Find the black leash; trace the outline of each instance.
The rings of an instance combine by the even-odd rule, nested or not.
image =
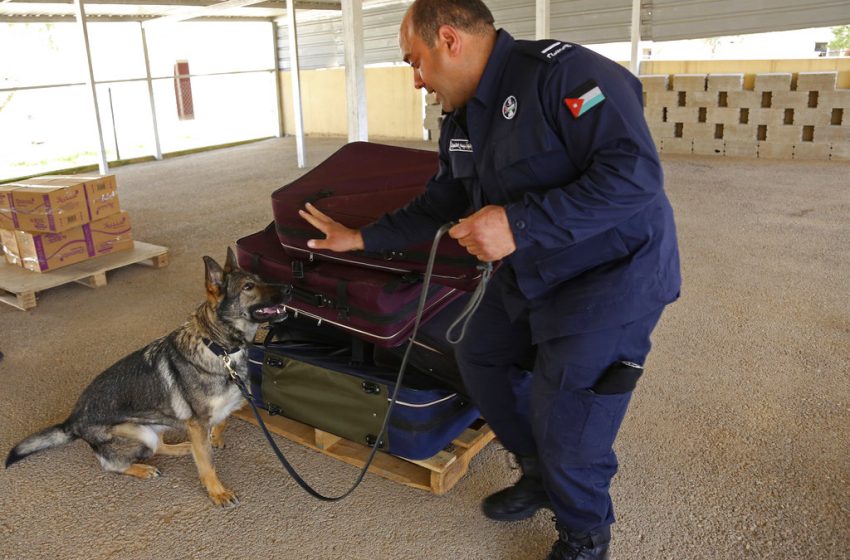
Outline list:
[[[354,491],[362,481],[376,454],[388,427],[390,417],[397,400],[413,345],[425,307],[434,264],[440,239],[455,223],[444,224],[437,232],[429,256],[423,280],[423,286],[412,332],[400,366],[396,384],[381,428],[364,466],[353,485],[344,493],[335,497],[325,496],[314,489],[302,478],[287,460],[275,442],[260,414],[258,409],[245,383],[232,368],[230,357],[226,354],[221,357],[230,375],[230,380],[236,384],[245,400],[250,404],[254,415],[270,446],[280,462],[289,474],[308,494],[322,501],[333,502],[342,500]],[[468,322],[480,303],[493,269],[492,263],[484,263],[478,267],[482,270],[482,277],[469,302],[458,318],[450,327],[446,334],[447,340],[456,345],[464,336]],[[450,333],[462,320],[464,322],[460,335],[456,338],[450,337]]]

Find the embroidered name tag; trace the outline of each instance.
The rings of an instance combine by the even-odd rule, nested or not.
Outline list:
[[[450,139],[449,150],[451,152],[467,152],[472,153],[473,151],[472,145],[470,141],[465,139]]]

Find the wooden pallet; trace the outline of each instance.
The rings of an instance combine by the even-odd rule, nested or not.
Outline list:
[[[93,288],[101,287],[107,285],[106,272],[132,264],[144,264],[158,269],[168,265],[168,249],[164,247],[136,241],[132,249],[98,257],[55,270],[42,273],[32,272],[19,267],[0,262],[0,301],[19,309],[26,310],[36,307],[36,293],[47,289],[74,282]]]
[[[418,461],[404,459],[382,452],[377,453],[369,469],[371,473],[408,486],[429,491],[438,495],[446,494],[466,473],[470,462],[495,436],[488,424],[478,419],[446,448],[429,459]],[[260,414],[269,431],[329,456],[360,468],[365,464],[371,449],[364,445],[356,443],[282,416],[272,416],[262,409]],[[246,407],[236,412],[235,416],[256,425],[256,420],[250,408]]]

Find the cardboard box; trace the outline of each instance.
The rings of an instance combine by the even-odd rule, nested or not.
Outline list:
[[[21,182],[9,193],[16,229],[33,232],[59,232],[72,228],[81,226],[89,221],[85,192],[82,184],[73,186],[35,185]]]
[[[20,185],[13,183],[0,185],[0,229],[12,230],[17,229],[17,223],[12,209],[11,194],[14,190],[20,187]]]
[[[120,212],[102,219],[94,221],[84,226],[88,233],[95,256],[99,256],[133,248],[134,244],[129,216],[126,212]]]
[[[19,183],[27,185],[46,186],[71,188],[81,185],[84,190],[89,221],[93,221],[120,212],[120,207],[117,194],[117,183],[115,175],[76,176],[72,175],[48,175],[24,180]]]
[[[15,235],[22,264],[25,269],[37,272],[44,272],[86,260],[94,255],[89,236],[83,226],[77,226],[61,232],[43,233],[16,231]]]
[[[0,229],[0,245],[4,254],[5,262],[11,265],[22,266],[14,230]]]

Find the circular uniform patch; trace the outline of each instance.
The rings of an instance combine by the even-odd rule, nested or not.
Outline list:
[[[513,119],[516,114],[518,105],[517,100],[514,95],[510,95],[504,102],[502,108],[502,113],[504,118],[508,120]]]

